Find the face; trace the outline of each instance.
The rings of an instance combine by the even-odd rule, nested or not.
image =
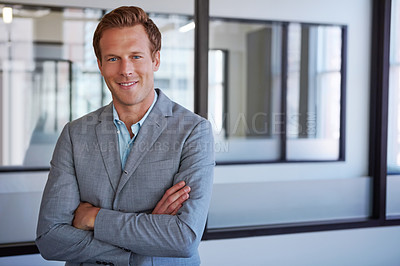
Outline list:
[[[143,26],[141,25],[136,25],[132,27],[114,28],[105,30],[100,40],[101,62],[98,59],[98,65],[108,87],[112,94],[114,104],[117,109],[132,106],[141,107],[145,109],[151,105],[153,99],[154,81],[154,72],[158,70],[160,62],[160,54],[158,50],[153,58],[150,49],[150,42]]]

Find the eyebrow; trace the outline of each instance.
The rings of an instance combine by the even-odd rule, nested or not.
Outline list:
[[[138,54],[140,55],[144,55],[145,53],[146,52],[137,51],[133,51],[128,54],[132,55],[136,55]],[[121,57],[115,54],[107,54],[103,56],[105,57],[103,58],[110,57]]]
[[[108,54],[103,56],[105,57],[103,58],[112,57],[120,57],[114,54]]]
[[[130,52],[130,54],[138,54],[142,55],[146,53],[139,51],[132,51],[134,52]]]

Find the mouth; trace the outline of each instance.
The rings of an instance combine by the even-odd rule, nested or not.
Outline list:
[[[138,81],[134,81],[132,82],[124,82],[118,83],[120,86],[128,88],[129,87],[134,85],[138,83]]]

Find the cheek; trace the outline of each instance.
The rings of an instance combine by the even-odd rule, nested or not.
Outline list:
[[[149,77],[153,77],[154,73],[155,69],[154,71],[154,66],[152,64],[148,64],[144,69],[143,67],[143,73],[144,73]]]
[[[103,76],[104,77],[106,78],[111,77],[115,75],[116,75],[117,71],[117,68],[114,66],[105,66],[107,67],[103,67],[101,72]]]

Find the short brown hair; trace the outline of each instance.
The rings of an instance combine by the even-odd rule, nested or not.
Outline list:
[[[97,59],[101,62],[100,40],[105,30],[113,28],[118,28],[131,27],[137,25],[143,25],[148,36],[150,43],[150,50],[153,57],[156,52],[161,50],[161,34],[158,28],[143,9],[135,6],[123,6],[118,8],[117,8],[103,16],[98,25],[95,31],[93,38],[93,45],[94,49]]]

